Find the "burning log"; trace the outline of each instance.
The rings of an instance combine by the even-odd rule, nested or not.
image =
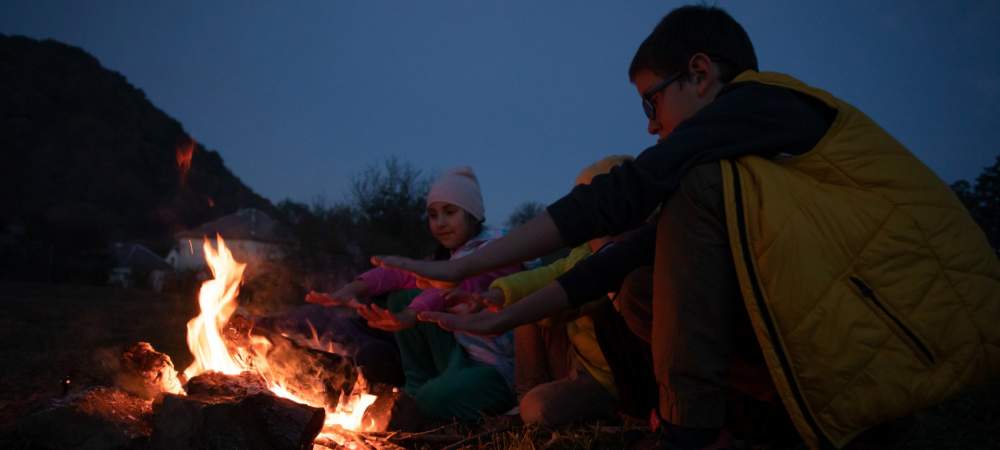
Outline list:
[[[233,332],[232,319],[222,332],[228,346],[232,348],[248,348],[255,353],[248,358],[251,362],[267,361],[267,375],[281,380],[281,384],[288,390],[300,393],[309,393],[313,400],[328,404],[336,405],[342,395],[350,395],[357,380],[358,373],[353,360],[348,357],[332,353],[320,351],[301,345],[289,338],[266,330],[254,328],[245,331],[245,324],[239,326],[245,334]],[[267,345],[254,345],[253,341],[266,342]]]
[[[294,449],[309,448],[323,426],[325,414],[323,408],[315,408],[278,397],[267,391],[258,375],[228,376],[216,373],[207,373],[191,379],[188,384],[188,396],[167,394],[153,409],[153,431],[150,443],[152,449]]]
[[[107,387],[93,387],[73,393],[66,397],[52,402],[49,406],[21,420],[12,434],[13,441],[26,444],[21,448],[44,449],[110,449],[141,448],[151,434],[149,422],[152,410],[150,401],[144,400],[118,389]]]
[[[264,393],[269,393],[264,380],[257,373],[245,372],[239,375],[226,375],[216,372],[207,372],[190,380],[186,386],[187,394],[193,397],[220,397],[239,398]]]

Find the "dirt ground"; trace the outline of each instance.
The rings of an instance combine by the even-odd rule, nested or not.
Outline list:
[[[186,323],[194,315],[197,308],[195,300],[137,290],[79,286],[58,286],[12,283],[0,283],[0,424],[8,422],[40,402],[62,395],[65,390],[83,386],[108,383],[112,364],[124,347],[137,341],[148,341],[157,349],[170,355],[177,367],[184,368],[192,360],[185,343]]]
[[[156,349],[170,355],[179,370],[192,361],[185,343],[186,322],[197,313],[196,299],[137,290],[76,286],[58,286],[0,282],[0,429],[47,401],[79,386],[110,383],[110,364],[120,353],[123,347],[140,340],[150,342]],[[995,382],[972,390],[947,402],[916,414],[913,427],[893,449],[1000,449],[1000,382]],[[482,437],[468,440],[462,447],[507,449],[562,448],[599,448],[618,447],[635,435],[601,430],[620,429],[619,425],[608,427],[594,424],[551,430],[513,426],[496,433],[484,433]]]

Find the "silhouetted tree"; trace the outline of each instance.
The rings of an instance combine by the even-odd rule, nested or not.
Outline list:
[[[538,215],[545,210],[545,206],[538,202],[529,201],[518,205],[508,218],[505,224],[507,228],[512,229],[525,223]]]
[[[1000,255],[1000,155],[998,155],[993,165],[985,168],[975,181],[974,185],[965,180],[960,180],[952,184],[952,188],[985,233],[995,251]]]
[[[276,205],[278,219],[291,229],[298,243],[287,259],[287,265],[303,275],[307,288],[330,289],[370,267],[369,256],[377,254],[402,254],[417,257],[426,257],[433,249],[434,243],[428,232],[424,216],[424,200],[428,187],[428,182],[418,169],[394,156],[368,167],[352,178],[350,196],[344,201],[330,206],[319,200],[310,205],[286,199]]]
[[[419,257],[427,256],[434,248],[424,217],[425,211],[425,199],[429,186],[429,181],[418,169],[396,157],[390,157],[378,164],[371,165],[352,180],[352,208],[357,214],[357,218],[364,231],[358,243],[363,253],[367,255],[390,253]]]

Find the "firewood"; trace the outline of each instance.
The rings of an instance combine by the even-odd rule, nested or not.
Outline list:
[[[204,374],[192,379],[188,384],[189,396],[165,395],[162,402],[154,405],[153,432],[150,441],[150,449],[296,449],[309,448],[322,427],[325,414],[322,408],[315,408],[277,397],[266,391],[259,391],[262,385],[254,376],[246,375],[232,377],[216,374]]]
[[[248,348],[265,354],[247,355],[249,365],[253,365],[255,358],[266,358],[269,373],[281,379],[287,389],[297,392],[313,393],[313,400],[321,400],[325,404],[336,404],[342,394],[350,394],[356,380],[357,374],[354,361],[350,357],[317,350],[307,347],[281,334],[265,328],[254,328],[252,321],[236,314],[223,329],[223,336],[232,354],[245,353]],[[262,347],[253,345],[254,340],[264,338],[269,345]]]
[[[264,380],[257,374],[249,372],[244,372],[238,375],[227,375],[216,372],[207,372],[193,378],[184,386],[188,395],[194,397],[226,397],[235,398],[269,392]]]

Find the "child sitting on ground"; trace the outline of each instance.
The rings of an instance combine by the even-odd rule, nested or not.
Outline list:
[[[347,305],[355,308],[371,327],[393,332],[399,347],[405,379],[404,391],[414,400],[420,413],[431,419],[457,418],[464,421],[476,420],[484,414],[504,413],[516,404],[516,398],[511,387],[513,379],[513,345],[511,332],[494,337],[484,337],[445,331],[432,324],[416,322],[417,313],[424,311],[439,311],[446,308],[445,289],[424,284],[410,273],[395,269],[378,267],[365,273],[333,294],[309,293],[306,301],[327,305]],[[437,179],[430,188],[426,201],[429,227],[432,234],[451,259],[461,258],[479,249],[498,236],[483,229],[484,207],[477,179],[470,168],[464,167],[449,171]],[[458,285],[463,290],[476,292],[486,289],[494,279],[520,270],[520,265],[515,265],[466,279]],[[361,299],[391,293],[387,309],[367,303]]]
[[[614,417],[618,396],[614,375],[599,343],[594,321],[586,314],[575,317],[558,316],[544,321],[524,325],[515,329],[515,386],[520,399],[519,407],[522,420],[526,423],[557,425],[578,421]],[[573,249],[569,255],[546,266],[497,279],[490,285],[490,289],[479,295],[479,300],[486,305],[507,306],[543,287],[584,259],[597,252],[611,241],[610,237],[594,239]],[[632,158],[626,155],[614,155],[602,159],[582,170],[576,180],[576,184],[589,184],[591,179]]]

